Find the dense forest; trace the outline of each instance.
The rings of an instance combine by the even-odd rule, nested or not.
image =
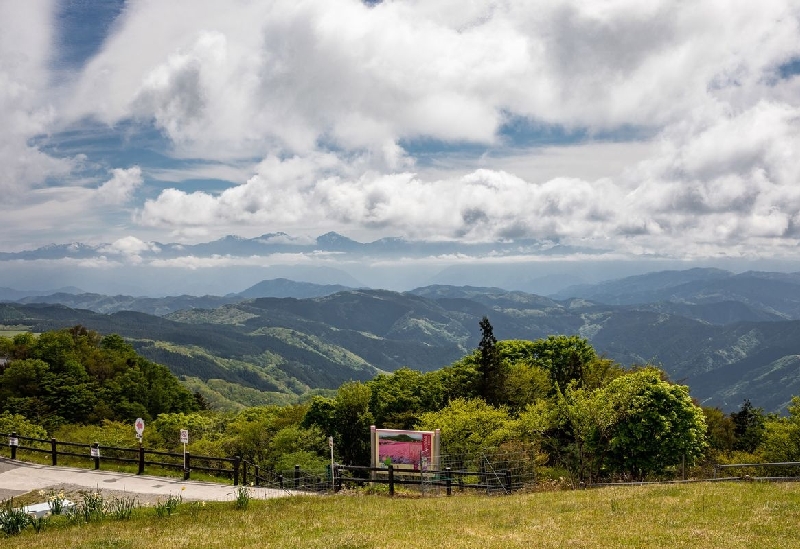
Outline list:
[[[23,436],[45,436],[117,446],[134,444],[133,419],[146,418],[145,444],[151,448],[177,450],[179,429],[190,429],[190,452],[206,455],[238,455],[268,470],[286,470],[297,464],[308,470],[322,470],[328,459],[327,435],[334,436],[337,461],[353,464],[369,464],[369,427],[441,430],[443,454],[464,456],[508,450],[522,455],[540,470],[540,478],[566,476],[575,481],[618,478],[639,479],[677,476],[684,466],[697,471],[707,464],[722,462],[787,461],[800,459],[800,399],[795,398],[787,416],[766,414],[746,400],[738,411],[727,414],[716,408],[702,408],[690,399],[688,387],[671,382],[663,371],[649,364],[628,368],[598,355],[586,339],[576,336],[552,336],[537,340],[496,340],[488,318],[481,320],[481,342],[475,351],[436,371],[422,372],[406,368],[365,381],[348,381],[328,396],[315,396],[300,404],[251,407],[235,413],[211,410],[199,395],[191,393],[164,367],[138,356],[131,346],[117,335],[102,336],[81,326],[33,335],[27,332],[0,341],[0,433],[15,430]]]

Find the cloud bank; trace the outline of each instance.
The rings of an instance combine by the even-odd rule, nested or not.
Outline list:
[[[12,128],[0,143],[0,159],[12,165],[0,187],[21,196],[59,175],[76,177],[76,160],[30,146],[31,136],[78,127],[88,119],[116,128],[126,124],[159,130],[172,160],[201,160],[214,174],[241,173],[241,166],[252,166],[250,176],[209,187],[193,183],[199,168],[155,165],[106,165],[111,180],[62,184],[95,194],[106,216],[127,208],[127,222],[115,224],[117,240],[133,234],[194,236],[275,232],[312,235],[331,230],[352,234],[479,242],[531,238],[637,254],[666,254],[682,258],[794,254],[800,234],[800,182],[796,158],[800,157],[800,9],[791,1],[636,2],[632,0],[524,2],[387,1],[373,6],[355,0],[240,2],[129,1],[96,53],[61,82],[54,82],[47,61],[52,53],[52,5],[34,2],[12,16],[29,31],[0,40],[2,95],[0,119]],[[547,147],[578,158],[585,145],[609,139],[637,150],[622,169],[540,175],[524,167]],[[602,165],[602,152],[591,163]]]

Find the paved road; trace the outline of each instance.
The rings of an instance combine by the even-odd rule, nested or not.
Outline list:
[[[5,458],[0,458],[0,499],[6,498],[37,490],[66,485],[89,489],[110,490],[135,494],[167,498],[170,495],[180,495],[184,500],[197,501],[229,501],[235,499],[235,486],[193,481],[184,481],[179,478],[172,478],[138,475],[107,471],[98,471],[57,466],[57,467],[15,461]],[[293,495],[293,491],[256,487],[250,487],[251,497],[263,499]]]

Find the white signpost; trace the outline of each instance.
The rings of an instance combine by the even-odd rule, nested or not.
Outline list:
[[[136,432],[136,436],[140,443],[141,443],[143,435],[143,433],[145,425],[144,420],[141,418],[137,418],[134,424],[134,425]]]
[[[180,440],[183,444],[184,462],[184,472],[186,472],[187,468],[186,450],[186,446],[188,443],[188,429],[180,429]]]
[[[9,446],[17,447],[19,446],[19,442],[17,437],[10,437],[9,440]]]

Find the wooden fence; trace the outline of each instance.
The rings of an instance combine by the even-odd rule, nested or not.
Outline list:
[[[396,485],[409,485],[418,487],[422,490],[433,488],[443,488],[448,496],[452,495],[452,491],[454,487],[460,491],[467,489],[474,489],[484,491],[490,494],[510,494],[517,487],[510,470],[494,471],[476,471],[454,470],[447,466],[444,470],[410,471],[406,469],[397,469],[392,465],[377,468],[371,467],[337,465],[334,469],[335,491],[340,490],[345,483],[367,484],[388,484],[389,495],[394,495]]]
[[[52,466],[58,465],[58,456],[87,457],[93,461],[95,470],[100,470],[102,462],[137,464],[137,474],[144,474],[146,466],[155,466],[182,471],[184,480],[189,480],[192,471],[202,471],[215,475],[228,476],[232,478],[234,486],[238,485],[242,461],[240,457],[227,458],[167,452],[146,449],[141,445],[137,448],[124,448],[109,446],[100,446],[99,443],[86,444],[63,441],[42,439],[20,436],[15,433],[5,434],[0,432],[0,437],[8,437],[11,459],[16,461],[19,450],[33,453],[50,454]]]

